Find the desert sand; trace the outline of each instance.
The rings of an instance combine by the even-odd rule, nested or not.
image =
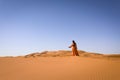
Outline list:
[[[47,51],[40,53],[40,52],[29,54],[24,56],[10,57],[0,57],[0,80],[120,80],[120,56],[119,54],[113,55],[107,55],[95,53],[90,53],[83,51],[79,51],[80,56],[72,56],[72,55],[71,51],[67,51],[61,50],[59,51]]]

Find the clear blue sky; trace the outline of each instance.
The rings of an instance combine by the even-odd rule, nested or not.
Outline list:
[[[67,47],[71,44],[71,40],[75,40],[78,46],[78,49],[93,52],[103,53],[108,54],[113,53],[120,53],[120,0],[0,0],[0,56],[11,56],[22,55],[34,52],[40,52],[46,50],[72,50]]]

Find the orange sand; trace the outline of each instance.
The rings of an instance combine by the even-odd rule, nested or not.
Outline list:
[[[59,56],[55,57],[27,57],[29,58],[21,57],[1,57],[0,60],[0,80],[120,80],[120,58],[103,58],[105,57],[101,58],[85,57],[78,56],[80,57],[74,56],[66,56],[62,57]]]

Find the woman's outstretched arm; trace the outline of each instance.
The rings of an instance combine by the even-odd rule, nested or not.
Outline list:
[[[72,45],[68,47],[70,48],[74,45],[72,44]]]

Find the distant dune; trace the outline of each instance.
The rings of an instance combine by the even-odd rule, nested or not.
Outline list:
[[[60,50],[56,51],[51,51],[37,52],[33,53],[23,56],[11,57],[13,56],[4,57],[0,57],[0,80],[120,80],[120,54],[111,54],[107,55],[98,53],[87,52],[85,51],[79,50],[79,55],[81,56],[72,56],[72,52],[70,51],[63,50]]]
[[[27,57],[55,57],[59,56],[59,57],[72,56],[72,52],[71,51],[63,50],[60,50],[56,51],[50,51],[38,52],[32,53],[24,56]],[[78,50],[79,55],[83,57],[103,57],[103,54],[97,53],[93,53],[87,52],[80,50]]]
[[[59,50],[57,51],[50,51],[38,52],[32,53],[24,56],[25,58],[32,57],[63,57],[72,56],[72,51],[63,50]],[[88,52],[80,50],[78,50],[78,52],[80,56],[78,57],[87,57],[100,58],[120,58],[120,54],[106,54],[108,55],[99,53]]]

